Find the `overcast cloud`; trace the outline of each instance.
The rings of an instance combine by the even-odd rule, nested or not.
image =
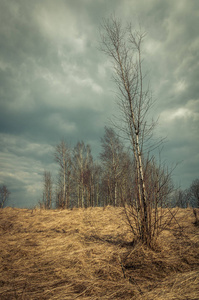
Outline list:
[[[157,101],[153,116],[160,115],[158,133],[162,136],[167,136],[167,141],[165,145],[163,155],[169,165],[181,162],[174,172],[174,182],[186,189],[194,179],[199,177],[199,141],[198,137],[199,119],[199,0],[178,0],[172,1],[146,0],[72,0],[33,0],[0,0],[0,184],[6,184],[12,192],[9,205],[30,207],[36,205],[41,194],[42,176],[44,169],[52,171],[56,169],[53,160],[53,148],[64,137],[72,146],[80,139],[90,144],[96,157],[100,151],[100,138],[109,119],[116,110],[114,88],[111,78],[111,71],[109,62],[105,56],[97,50],[99,39],[99,26],[102,19],[113,13],[125,21],[131,21],[134,26],[139,21],[147,33],[144,50],[146,67],[150,72],[150,82],[154,97]]]

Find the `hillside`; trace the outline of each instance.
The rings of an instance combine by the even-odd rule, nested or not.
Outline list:
[[[139,244],[131,246],[132,237],[125,222],[122,208],[107,207],[106,209],[100,208],[46,211],[37,209],[33,210],[10,208],[0,209],[0,299],[90,299],[94,300],[101,299],[141,299],[146,300],[199,299],[199,228],[193,225],[194,217],[191,209],[179,209],[176,221],[171,224],[169,230],[164,231],[159,238],[156,251],[149,250]]]

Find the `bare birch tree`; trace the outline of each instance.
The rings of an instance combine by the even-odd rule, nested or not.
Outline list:
[[[195,179],[192,183],[189,189],[191,198],[193,202],[193,206],[198,207],[199,209],[199,179]]]
[[[50,172],[46,171],[44,171],[43,180],[43,194],[42,201],[39,206],[45,209],[50,209],[52,208],[52,204],[53,188],[52,177]]]
[[[71,151],[66,142],[62,140],[56,147],[55,150],[55,160],[59,165],[59,170],[58,185],[56,195],[57,193],[56,199],[57,197],[56,203],[57,201],[57,207],[64,208],[69,208],[70,204],[70,200],[71,178],[71,171],[72,167],[71,158]]]
[[[94,162],[93,167],[92,175],[93,189],[93,195],[92,206],[97,206],[97,207],[101,205],[103,200],[101,196],[101,184],[102,172],[102,168],[100,164],[96,162]]]
[[[93,165],[93,158],[91,153],[91,149],[90,145],[85,145],[83,141],[77,143],[73,150],[73,174],[72,172],[73,179],[76,184],[76,188],[77,204],[78,207],[87,207],[91,206],[93,194],[92,189],[93,191],[93,181],[92,177]]]
[[[126,176],[126,172],[128,169],[129,161],[127,153],[124,150],[124,146],[114,130],[111,128],[105,127],[105,133],[103,138],[101,138],[101,144],[102,150],[100,154],[101,161],[103,166],[103,177],[104,187],[106,190],[106,200],[104,204],[107,205],[109,204],[115,206],[120,206],[121,204],[120,193],[122,192],[124,193],[123,187],[124,187],[127,180]]]
[[[9,197],[10,193],[10,192],[7,187],[6,185],[2,185],[4,186],[0,187],[0,208],[3,208]]]
[[[143,71],[142,45],[145,37],[145,33],[138,31],[133,31],[130,23],[126,27],[122,26],[121,21],[113,17],[103,21],[102,27],[101,40],[101,49],[112,61],[114,73],[113,78],[118,89],[117,95],[119,108],[122,116],[120,123],[125,125],[119,128],[126,133],[131,143],[135,164],[135,177],[136,187],[135,198],[132,207],[131,212],[135,211],[137,231],[131,226],[134,235],[144,243],[151,246],[157,231],[151,231],[157,228],[157,221],[152,220],[151,211],[151,197],[149,189],[147,189],[147,174],[146,169],[152,159],[149,153],[149,149],[154,127],[157,123],[153,121],[149,121],[149,113],[153,104],[153,100],[146,79],[146,75]],[[155,178],[156,193],[154,189],[156,200],[156,204],[160,203],[159,197],[161,184],[159,179],[160,171]],[[126,210],[127,218],[130,222],[129,216]]]

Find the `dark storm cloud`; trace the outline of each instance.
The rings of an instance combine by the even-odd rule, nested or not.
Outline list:
[[[79,140],[83,140],[93,147],[96,156],[100,150],[100,138],[103,134],[103,127],[108,124],[108,120],[113,113],[117,114],[114,102],[114,85],[111,79],[110,63],[104,55],[97,50],[99,46],[99,25],[104,17],[108,17],[112,13],[124,20],[131,21],[134,26],[139,22],[147,33],[144,46],[144,51],[146,67],[150,72],[149,77],[154,96],[158,100],[153,112],[155,116],[160,115],[158,131],[160,135],[167,136],[168,142],[165,146],[165,155],[170,162],[182,161],[175,175],[184,186],[188,186],[193,179],[198,177],[197,168],[199,161],[198,153],[199,103],[199,87],[198,83],[199,73],[199,40],[197,31],[198,25],[199,1],[173,1],[145,0],[103,1],[79,0],[75,1],[59,0],[29,1],[25,0],[13,1],[0,0],[0,137],[0,183],[8,184],[18,200],[29,196],[28,203],[35,203],[38,199],[41,192],[41,182],[44,169],[55,170],[53,159],[54,146],[63,138],[73,145]]]

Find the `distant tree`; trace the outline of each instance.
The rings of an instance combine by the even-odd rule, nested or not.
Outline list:
[[[178,207],[185,208],[186,206],[185,202],[184,191],[180,189],[179,188],[176,192],[175,197],[176,195],[176,206]]]
[[[0,208],[3,208],[5,204],[8,200],[10,193],[10,192],[7,187],[6,185],[2,185],[4,186],[0,187]]]
[[[192,205],[192,197],[191,193],[190,188],[188,188],[182,191],[183,195],[184,203],[185,203],[185,207],[188,207]]]
[[[120,196],[121,200],[120,201],[120,205],[124,206],[124,202],[128,205],[132,203],[133,199],[135,199],[134,195],[135,187],[134,189],[135,182],[134,184],[135,167],[129,153],[129,151],[125,151],[122,156],[121,167],[122,171],[121,175],[119,179],[120,192]]]
[[[102,150],[100,154],[100,158],[103,166],[103,184],[105,191],[106,197],[106,201],[103,203],[106,205],[121,206],[121,194],[127,187],[124,188],[125,183],[127,182],[130,174],[126,172],[129,168],[129,158],[127,154],[124,150],[124,146],[114,130],[111,128],[105,127],[105,133],[103,138],[101,138],[101,144]]]
[[[91,153],[91,149],[90,145],[85,145],[83,141],[77,143],[73,150],[73,158],[72,162],[73,170],[72,175],[73,181],[76,185],[76,189],[75,193],[77,201],[76,205],[79,207],[87,207],[91,206],[93,194],[93,158]]]
[[[173,204],[175,204],[175,206],[183,208],[187,208],[191,203],[191,196],[190,191],[189,189],[183,190],[179,188],[179,189],[176,190],[173,196]]]
[[[190,195],[191,200],[193,204],[193,206],[195,206],[199,208],[199,179],[195,179],[192,183],[189,189]]]
[[[93,199],[92,206],[103,206],[102,187],[102,167],[98,162],[94,162],[93,165],[93,169],[92,173],[93,179]]]
[[[41,207],[45,209],[51,209],[52,207],[53,186],[51,173],[47,171],[44,171],[43,180],[43,193],[42,202],[40,204]]]
[[[70,206],[71,183],[72,180],[71,175],[72,166],[71,155],[71,150],[64,140],[62,140],[55,148],[55,154],[54,152],[55,160],[59,166],[59,173],[57,186],[56,195],[56,206],[62,208],[69,208]]]

